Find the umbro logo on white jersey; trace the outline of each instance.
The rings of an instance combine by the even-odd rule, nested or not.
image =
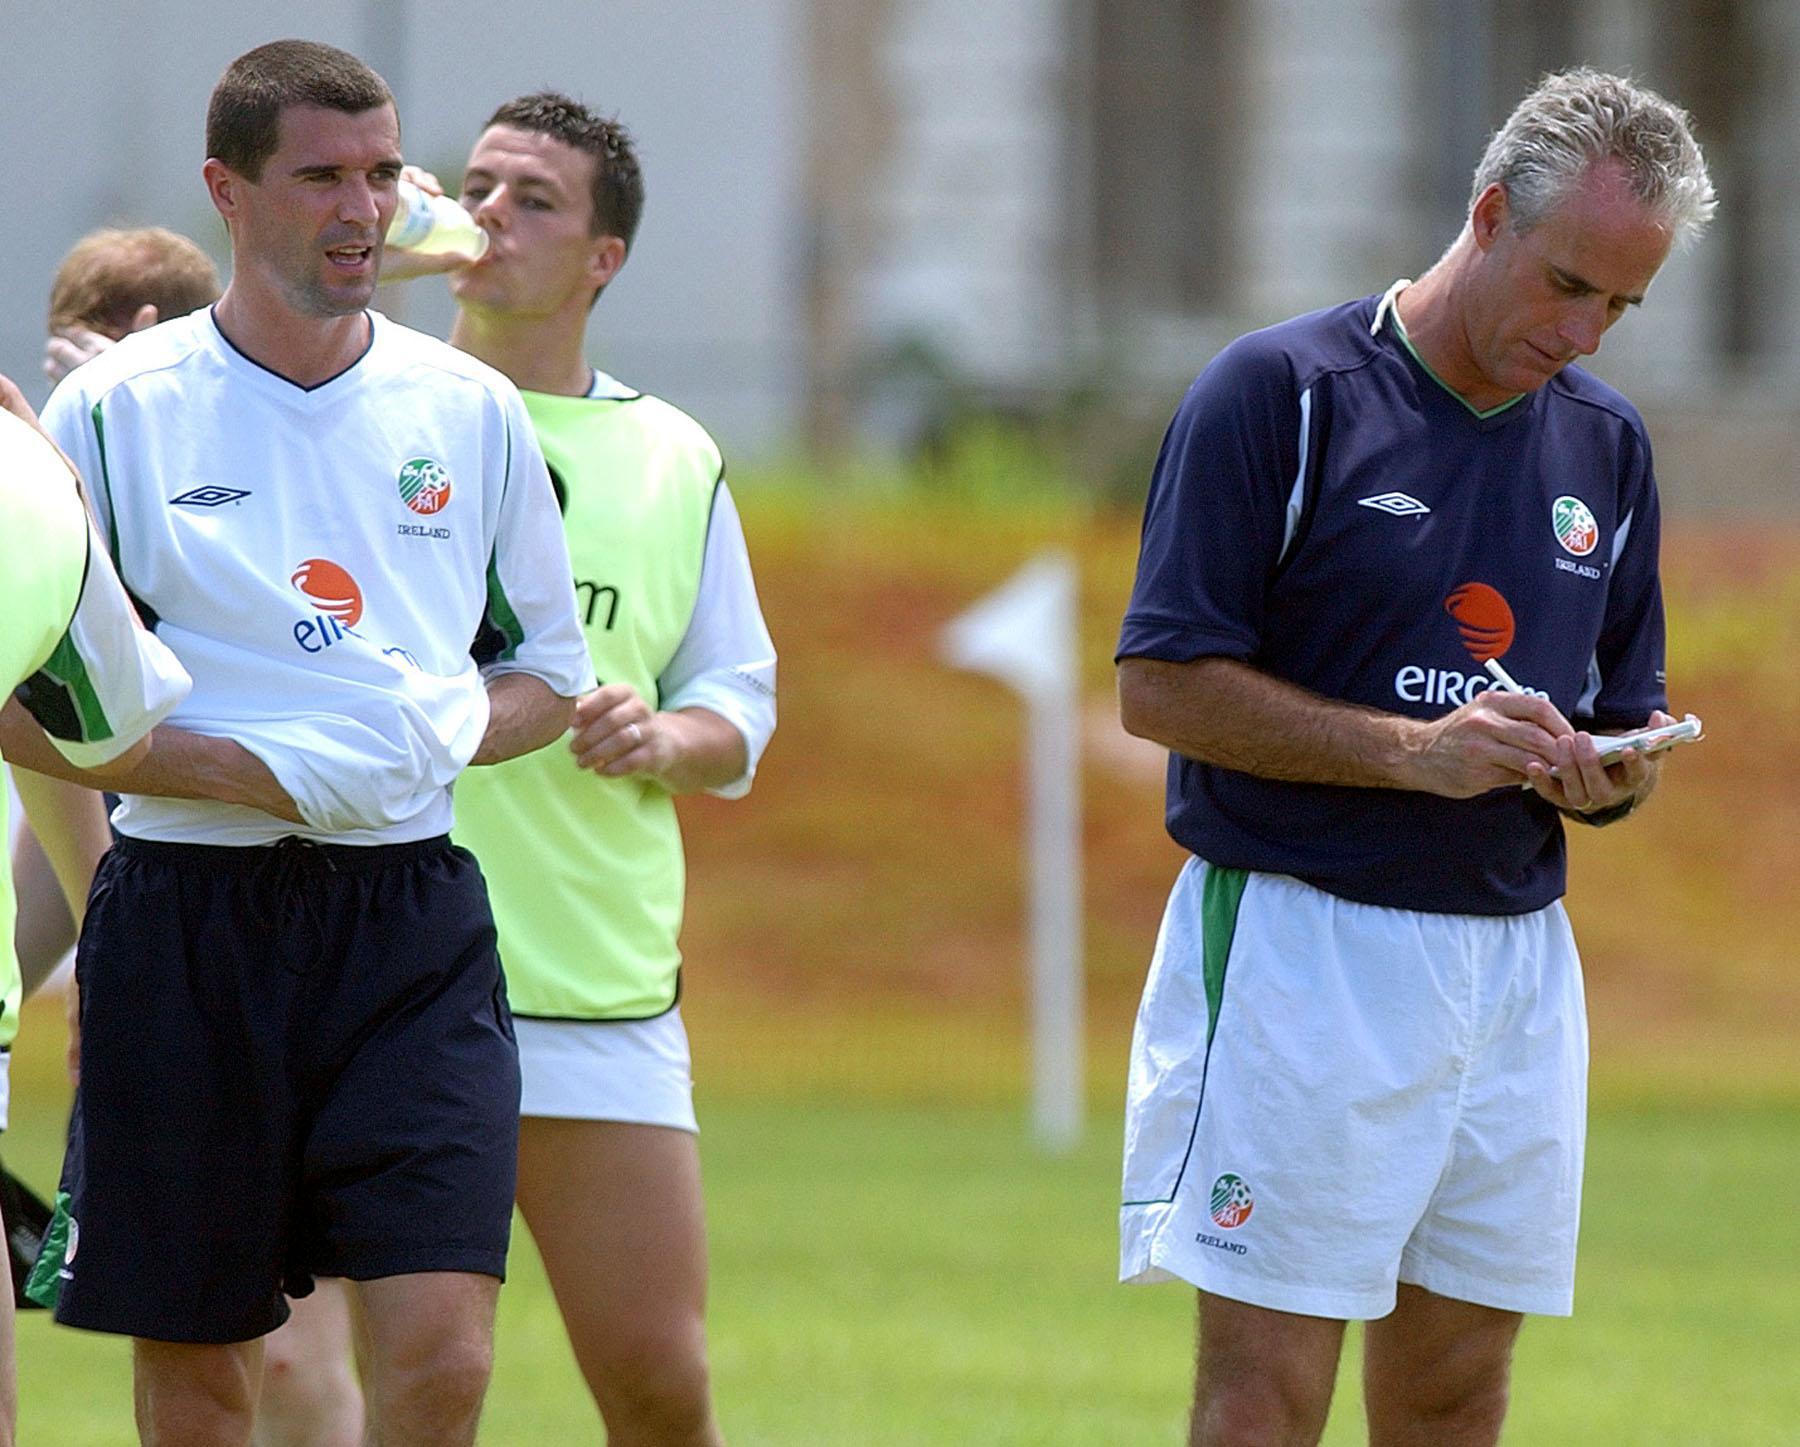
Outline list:
[[[194,489],[170,499],[171,505],[186,505],[204,507],[217,507],[229,502],[235,502],[251,495],[250,491],[220,486],[209,485]]]
[[[1370,496],[1358,500],[1358,505],[1385,512],[1394,516],[1414,516],[1428,513],[1432,510],[1419,500],[1403,492],[1394,491]]]

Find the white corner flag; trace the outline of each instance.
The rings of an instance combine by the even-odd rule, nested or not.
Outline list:
[[[1029,813],[1027,852],[1030,881],[1030,973],[1032,1028],[1032,1122],[1039,1143],[1053,1150],[1070,1150],[1080,1139],[1084,1110],[1083,930],[1080,825],[1080,717],[1077,674],[1076,564],[1068,554],[1050,551],[1032,560],[1008,581],[951,622],[942,636],[943,655],[953,666],[997,677],[1023,696],[1028,706],[1025,768]]]

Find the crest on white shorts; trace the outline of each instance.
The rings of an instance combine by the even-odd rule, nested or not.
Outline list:
[[[1222,1229],[1235,1229],[1248,1220],[1254,1208],[1254,1197],[1250,1185],[1238,1175],[1227,1172],[1217,1177],[1212,1186],[1210,1198],[1210,1212],[1212,1220]]]

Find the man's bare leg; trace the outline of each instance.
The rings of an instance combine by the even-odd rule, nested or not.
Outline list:
[[[1394,1313],[1366,1325],[1364,1383],[1371,1447],[1489,1447],[1498,1441],[1508,1402],[1511,1356],[1523,1316],[1439,1296],[1413,1285],[1400,1284]]]
[[[1322,1435],[1334,1387],[1345,1325],[1343,1321],[1274,1311],[1203,1292],[1199,1297],[1196,1382],[1189,1447],[1312,1447]]]
[[[291,1300],[292,1313],[285,1324],[265,1338],[261,1394],[252,1441],[256,1447],[359,1447],[363,1440],[364,1418],[362,1391],[353,1363],[352,1297],[347,1283],[337,1278],[319,1278],[311,1295]]]
[[[492,1342],[495,1305],[500,1282],[492,1276],[461,1272],[421,1272],[358,1283],[367,1352],[366,1377],[369,1447],[471,1447],[492,1367]]]
[[[135,1416],[143,1447],[244,1447],[250,1439],[261,1372],[262,1340],[220,1345],[176,1343],[138,1339],[133,1344]]]
[[[9,1282],[0,1287],[0,1447],[14,1447],[17,1415],[17,1392],[14,1302]],[[5,1231],[4,1221],[0,1220],[0,1237]]]
[[[718,1447],[722,1440],[712,1409],[704,1329],[707,1265],[697,1140],[689,1131],[650,1125],[529,1117],[522,1118],[517,1199],[549,1275],[578,1363],[603,1417],[610,1447]]]
[[[30,998],[74,945],[78,931],[48,856],[29,827],[20,831],[14,846],[11,865],[18,904],[13,942],[20,968],[23,995]]]

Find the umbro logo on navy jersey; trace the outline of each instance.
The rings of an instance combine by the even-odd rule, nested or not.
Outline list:
[[[1394,491],[1370,496],[1358,500],[1357,505],[1371,508],[1396,516],[1416,516],[1428,513],[1432,510],[1419,500],[1403,492]]]
[[[251,495],[250,491],[214,485],[207,485],[189,491],[170,499],[171,505],[184,505],[211,508],[238,501]]]

